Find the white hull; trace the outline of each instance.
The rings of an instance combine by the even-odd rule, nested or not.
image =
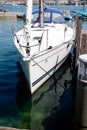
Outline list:
[[[56,10],[46,8],[44,14],[44,24],[40,25],[39,21],[34,23],[31,26],[29,20],[31,19],[28,20],[29,24],[28,24],[21,30],[15,33],[14,34],[14,43],[19,53],[21,65],[24,72],[25,76],[27,80],[28,85],[30,89],[30,92],[33,93],[56,71],[61,65],[65,60],[69,54],[73,44],[74,37],[74,33],[73,29],[64,24],[62,14]],[[36,21],[39,20],[38,18]],[[36,12],[37,14],[37,11]]]
[[[46,80],[50,78],[51,75],[52,77],[52,75],[63,63],[66,59],[69,54],[72,47],[72,43],[73,45],[72,41],[69,42],[64,44],[59,47],[58,46],[51,49],[49,49],[49,51],[44,52],[44,53],[38,56],[34,57],[28,61],[24,61],[22,55],[21,56],[19,52],[20,58],[20,62],[24,73],[27,80],[27,83],[29,87],[31,93],[33,94]]]

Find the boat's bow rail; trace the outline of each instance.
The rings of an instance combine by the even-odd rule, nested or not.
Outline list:
[[[31,28],[31,33],[28,33],[28,32],[25,27],[19,31],[17,33],[14,28],[13,30],[14,36],[14,38],[15,44],[18,49],[22,54],[22,55],[26,56],[27,55],[34,55],[47,49],[48,51],[48,49],[56,46],[68,41],[70,38],[71,40],[73,36],[73,32],[72,29],[67,26],[64,24],[55,24],[51,23],[53,24],[49,24],[44,27],[45,28],[35,27]]]
[[[16,46],[18,49],[18,51],[19,49],[21,53],[26,56],[27,55],[31,55],[32,51],[34,53],[36,53],[40,51],[40,48],[43,36],[43,31],[42,30],[38,32],[42,32],[38,35],[37,33],[37,36],[35,36],[32,38],[26,30],[25,28],[20,30],[21,31],[16,32],[15,30],[17,29],[13,28],[14,42]]]

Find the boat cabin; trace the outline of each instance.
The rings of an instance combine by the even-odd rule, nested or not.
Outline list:
[[[56,23],[59,24],[57,23],[61,24],[64,23],[64,18],[62,13],[56,9],[57,10],[55,10],[51,8],[45,8],[44,11],[44,15],[43,20],[44,18],[44,23]],[[40,22],[40,14],[39,10],[37,10],[33,12],[33,20],[32,21],[33,23]]]

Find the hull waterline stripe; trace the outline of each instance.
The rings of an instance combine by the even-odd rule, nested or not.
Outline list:
[[[67,56],[69,56],[67,55],[65,58],[63,58],[63,60],[58,63],[58,64],[57,64],[46,73],[43,75],[41,77],[34,82],[32,83],[32,87],[34,87],[38,82],[40,82],[44,77],[46,77],[47,75],[50,77],[53,75],[49,76],[51,72],[52,71],[60,64],[61,64],[61,62],[63,62],[64,59],[66,59]],[[55,71],[54,72],[55,72]],[[49,75],[48,75],[49,74]]]

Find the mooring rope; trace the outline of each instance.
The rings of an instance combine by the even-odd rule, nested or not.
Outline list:
[[[50,85],[49,89],[48,89],[42,93],[41,92],[41,96],[33,102],[34,104],[34,105],[38,103],[39,100],[43,98],[44,94],[50,90],[52,90],[54,88],[53,85],[55,85],[55,86],[55,92],[58,92],[56,91],[57,85],[56,86],[57,82],[62,88],[64,88],[65,91],[66,89],[69,94],[72,94],[67,88],[58,81],[58,77],[57,79],[54,74],[52,75],[51,76],[49,72],[48,72],[40,65],[33,59],[31,58],[32,61],[45,72],[49,77],[53,76],[54,80],[55,80],[53,84],[51,85]],[[54,73],[57,65],[57,61],[56,60],[56,65],[54,69]],[[57,59],[58,61],[58,56]]]
[[[50,73],[48,72],[40,65],[33,59],[31,58],[32,61],[39,67],[50,77],[51,77]]]
[[[59,80],[54,76],[56,75],[50,75],[50,73],[46,71],[43,67],[38,64],[35,60],[31,58],[32,61],[45,72],[49,77],[53,76],[56,82],[56,80]],[[66,89],[67,88],[63,86],[65,85],[63,85],[57,81],[57,82],[62,88]],[[69,93],[71,94],[70,91]],[[55,67],[54,69],[56,69]],[[58,58],[57,57],[57,59],[58,59]],[[57,65],[57,62],[56,63]],[[54,70],[54,72],[55,72],[55,71]]]

